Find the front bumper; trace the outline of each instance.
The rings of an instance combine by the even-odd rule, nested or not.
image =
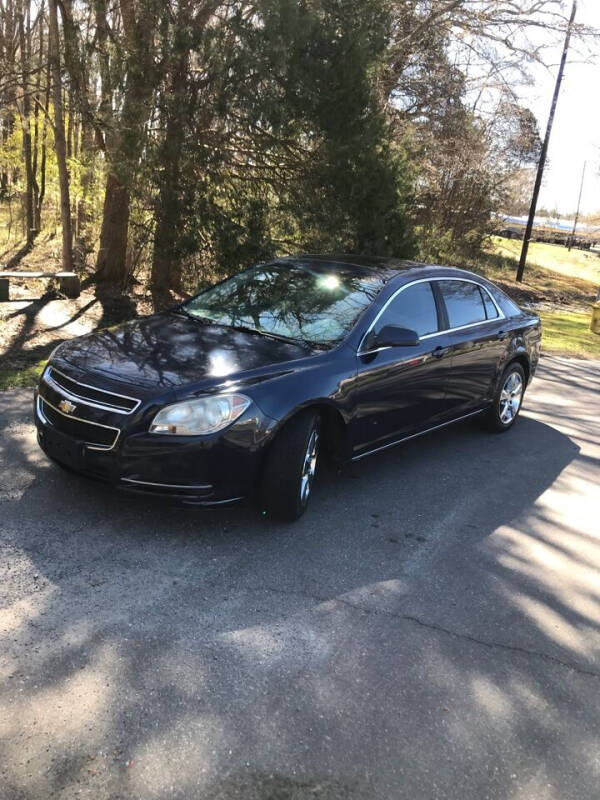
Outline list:
[[[144,405],[133,415],[114,414],[83,404],[77,404],[75,415],[59,410],[62,400],[60,391],[42,379],[34,397],[34,413],[39,445],[51,459],[76,472],[107,483],[120,490],[172,499],[187,504],[208,506],[226,504],[251,496],[255,493],[264,451],[274,424],[254,403],[241,418],[225,431],[203,437],[174,437],[148,433],[148,421],[156,412],[156,407]],[[87,430],[98,431],[100,443],[84,441]]]

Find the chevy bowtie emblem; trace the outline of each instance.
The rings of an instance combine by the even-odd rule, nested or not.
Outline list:
[[[71,403],[68,399],[64,399],[60,401],[58,406],[61,411],[67,414],[73,413],[76,409],[76,405]]]

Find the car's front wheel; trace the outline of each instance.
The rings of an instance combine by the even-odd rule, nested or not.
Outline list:
[[[262,477],[259,494],[260,509],[268,515],[285,521],[293,521],[299,518],[306,509],[312,492],[320,446],[320,420],[317,413],[307,410],[292,418],[284,427],[274,441],[267,455]]]
[[[507,367],[500,380],[494,401],[488,412],[487,419],[489,426],[493,431],[500,432],[507,431],[514,423],[519,413],[521,406],[526,385],[526,380],[523,368],[519,363],[515,362]]]

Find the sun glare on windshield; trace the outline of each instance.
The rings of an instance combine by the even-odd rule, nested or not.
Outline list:
[[[320,287],[325,289],[332,290],[339,288],[340,284],[340,280],[337,276],[333,275],[328,275],[320,278],[319,277],[318,284]]]

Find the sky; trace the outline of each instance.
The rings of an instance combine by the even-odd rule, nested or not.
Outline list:
[[[566,67],[549,149],[548,162],[537,208],[556,209],[562,214],[568,214],[576,210],[584,161],[588,160],[581,207],[583,215],[600,211],[600,42],[595,63],[581,63],[581,56],[572,49]],[[542,137],[545,131],[561,52],[560,46],[556,52],[555,64],[549,73],[544,67],[536,67],[533,72],[534,86],[517,90],[523,101],[537,116]],[[600,28],[600,0],[579,0],[576,21]]]

